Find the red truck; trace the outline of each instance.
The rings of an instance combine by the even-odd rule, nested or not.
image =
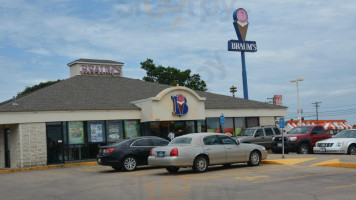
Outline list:
[[[326,132],[323,126],[300,126],[292,129],[285,135],[284,136],[284,142],[285,148],[284,148],[286,153],[291,152],[296,152],[299,154],[308,154],[313,152],[313,148],[315,145],[315,143],[321,140],[327,139],[332,137],[332,135],[326,133]],[[282,150],[282,136],[280,135],[281,136],[276,136],[271,140],[273,141],[272,150],[273,153],[280,153]]]

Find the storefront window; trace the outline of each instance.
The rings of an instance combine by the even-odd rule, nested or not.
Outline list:
[[[83,122],[68,122],[68,124],[69,144],[84,144],[84,133]]]
[[[123,135],[122,121],[120,120],[117,120],[113,121],[106,121],[106,125],[107,141],[109,143],[113,143],[120,139],[122,139],[124,138]]]
[[[207,132],[206,121],[204,120],[201,120],[197,121],[197,131],[198,133],[203,132]]]
[[[125,138],[134,138],[139,136],[139,124],[137,120],[126,120],[124,121],[125,131]]]
[[[105,140],[105,136],[104,121],[89,121],[87,124],[87,129],[89,134],[88,135],[88,141],[92,143],[97,143],[106,142]]]
[[[220,125],[219,118],[207,118],[207,132],[220,132],[218,133],[222,132],[220,130]]]
[[[235,117],[234,120],[235,130],[234,135],[238,135],[242,132],[245,127],[245,118],[243,117]]]
[[[194,121],[186,121],[186,134],[193,133],[195,133],[195,125]]]
[[[175,132],[175,137],[176,137],[186,134],[185,126],[185,122],[183,121],[175,121],[173,125],[173,129]]]
[[[224,133],[228,133],[233,134],[234,132],[234,125],[233,118],[231,117],[225,117],[225,124],[223,125]]]

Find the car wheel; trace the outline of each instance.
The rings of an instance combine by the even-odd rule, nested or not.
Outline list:
[[[126,157],[123,162],[123,168],[127,171],[131,171],[135,170],[137,166],[137,162],[135,158],[131,156],[127,157]]]
[[[248,164],[250,166],[257,166],[259,165],[261,160],[261,156],[259,152],[257,151],[252,151],[250,154]]]
[[[299,154],[309,154],[310,153],[310,149],[308,144],[304,143],[303,143],[298,147],[297,152]]]
[[[170,173],[177,173],[180,168],[178,167],[167,167],[166,170]]]
[[[193,170],[198,173],[201,173],[206,171],[208,167],[208,160],[206,156],[198,156],[194,161],[193,166]]]
[[[348,154],[351,155],[356,155],[356,145],[350,145],[348,149]]]
[[[121,170],[121,166],[117,166],[115,165],[111,167],[115,170]]]

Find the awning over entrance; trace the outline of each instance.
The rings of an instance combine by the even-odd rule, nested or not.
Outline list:
[[[341,130],[352,129],[352,126],[346,123],[346,120],[319,120],[318,123],[318,125],[323,125],[325,130]],[[317,122],[316,120],[303,120],[302,122],[302,126],[315,125],[317,125]],[[299,126],[299,121],[294,120],[290,120],[287,125],[289,128],[293,128],[297,126]]]

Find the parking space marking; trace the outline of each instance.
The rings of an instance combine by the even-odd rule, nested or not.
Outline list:
[[[270,177],[266,175],[262,175],[260,176],[251,176],[239,177],[235,177],[235,179],[246,180],[250,180],[250,181],[261,178],[265,178]]]
[[[310,166],[321,166],[325,165],[332,164],[340,163],[340,160],[338,159],[334,159],[325,161],[317,163],[316,163]]]
[[[324,188],[327,190],[332,189],[336,189],[350,187],[356,187],[356,184],[352,184],[350,185],[344,185],[340,186],[328,187]]]
[[[297,179],[299,179],[308,177],[321,176],[326,175],[330,175],[344,173],[355,172],[356,170],[344,170],[346,171],[341,171],[332,173],[332,172],[323,173],[307,175],[299,176],[295,176],[283,178],[282,178],[275,179],[262,181],[252,182],[256,184],[260,183],[273,182],[288,180]]]
[[[228,177],[233,177],[242,175],[257,174],[268,172],[284,171],[293,169],[302,168],[308,168],[311,166],[294,166],[296,167],[291,167],[285,168],[287,167],[282,168],[261,170],[255,170],[251,171],[251,170],[241,172],[235,171],[229,173],[219,174],[218,173],[218,172],[209,174],[209,172],[202,174],[191,174],[179,176],[179,178],[183,178],[198,179],[202,180],[207,179],[219,178]],[[204,175],[208,175],[209,176],[204,176]]]

